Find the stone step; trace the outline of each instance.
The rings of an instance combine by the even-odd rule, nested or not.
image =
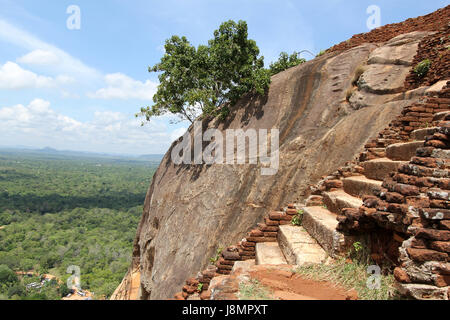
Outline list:
[[[305,229],[321,246],[330,256],[334,258],[342,255],[346,253],[353,242],[352,237],[345,236],[336,230],[338,224],[337,215],[322,207],[305,207],[303,210],[303,218],[302,225]]]
[[[428,127],[430,128],[425,128],[416,130],[411,133],[411,137],[413,140],[420,141],[424,141],[426,138],[427,137],[432,135],[437,132],[438,128],[439,127]]]
[[[436,113],[434,116],[433,121],[441,121],[445,119],[449,114],[450,116],[450,111],[444,111],[442,112]]]
[[[324,250],[308,233],[304,228],[290,225],[281,225],[278,234],[278,243],[289,265],[317,264],[323,263],[328,259],[328,254]]]
[[[369,179],[364,176],[354,176],[352,177],[348,177],[343,180],[344,186],[344,191],[347,193],[356,197],[362,197],[366,195],[372,195],[377,196],[380,194],[382,187],[382,181],[375,180]]]
[[[391,172],[397,171],[398,167],[403,164],[407,164],[409,161],[396,161],[386,158],[379,158],[381,159],[376,159],[368,161],[361,163],[361,165],[364,169],[364,173],[367,178],[381,181],[388,177]]]
[[[347,208],[360,208],[363,204],[362,200],[347,193],[343,190],[339,190],[332,192],[323,192],[323,199],[326,206],[328,210],[336,214],[340,214],[342,209]]]
[[[286,260],[277,242],[267,242],[263,243],[256,243],[256,265],[278,265],[287,264]]]
[[[410,161],[410,159],[416,155],[416,150],[419,148],[424,146],[424,141],[414,141],[412,142],[400,143],[389,145],[386,149],[386,157],[392,160],[399,161]]]

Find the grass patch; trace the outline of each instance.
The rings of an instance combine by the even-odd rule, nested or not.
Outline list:
[[[325,54],[326,52],[326,50],[322,50],[315,56],[318,57],[319,57]]]
[[[249,281],[251,282],[245,283],[241,283],[239,286],[239,299],[242,300],[274,300],[271,290],[261,284],[258,280],[254,279],[253,279]]]
[[[221,254],[223,250],[223,248],[219,248],[216,250],[216,254],[212,257],[210,258],[210,262],[211,264],[215,264],[220,258]]]
[[[366,70],[366,67],[363,65],[359,65],[356,70],[352,81],[352,85],[356,87],[357,85],[358,87],[358,83],[362,75]]]
[[[377,289],[371,289],[368,285],[368,280],[371,275],[368,271],[369,266],[376,265],[371,260],[365,246],[357,241],[347,256],[339,259],[329,265],[319,264],[321,265],[307,265],[299,267],[295,272],[309,279],[320,281],[326,281],[335,283],[349,290],[353,289],[357,291],[359,300],[390,300],[399,299],[399,295],[395,287],[395,280],[392,274],[380,275],[380,287]]]
[[[349,89],[346,92],[346,101],[349,102],[350,102],[350,100],[353,95],[356,92],[357,88],[355,87],[353,87]]]
[[[426,59],[417,64],[413,71],[417,76],[418,78],[422,78],[426,76],[430,68],[432,63],[431,62],[429,59]]]

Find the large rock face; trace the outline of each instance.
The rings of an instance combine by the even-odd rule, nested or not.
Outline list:
[[[223,247],[237,242],[271,209],[276,209],[288,202],[304,200],[309,185],[316,183],[324,174],[332,172],[354,158],[362,149],[367,140],[375,135],[400,113],[401,109],[411,102],[403,98],[415,99],[415,95],[396,94],[388,80],[383,88],[382,80],[377,82],[377,77],[387,77],[394,69],[387,58],[390,49],[397,52],[402,62],[398,67],[405,67],[404,59],[412,59],[416,46],[404,40],[405,49],[400,43],[377,51],[378,59],[370,54],[381,46],[366,44],[339,54],[328,54],[274,76],[269,92],[265,98],[245,98],[235,107],[226,123],[211,121],[203,125],[223,129],[269,129],[276,128],[280,130],[280,163],[278,172],[272,176],[261,176],[260,165],[175,165],[171,160],[171,149],[164,158],[154,177],[146,198],[143,216],[138,229],[134,247],[132,273],[140,270],[139,299],[170,299],[182,286],[185,280],[205,268],[218,247]],[[366,64],[371,57],[373,64],[383,65],[374,76],[370,67],[365,76],[369,84],[376,82],[377,90],[368,90],[362,87],[355,93],[364,100],[364,95],[370,95],[370,104],[352,104],[347,101],[349,89],[353,89],[354,78],[360,66]],[[123,292],[131,281],[129,273],[113,298],[131,297]],[[411,41],[417,41],[424,35],[416,34]]]

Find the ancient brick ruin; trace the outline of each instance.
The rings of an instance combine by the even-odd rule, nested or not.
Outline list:
[[[407,163],[402,164],[384,180],[380,189],[363,197],[364,205],[359,208],[344,208],[339,217],[339,230],[349,233],[360,234],[371,232],[377,227],[394,232],[392,240],[397,242],[398,254],[398,265],[394,272],[400,291],[404,294],[419,299],[449,299],[450,273],[449,255],[450,247],[450,224],[449,198],[450,180],[449,174],[450,162],[449,158],[450,96],[450,83],[435,97],[425,99],[422,103],[406,108],[403,116],[399,120],[403,129],[411,127],[411,123],[430,123],[427,117],[422,119],[416,115],[428,110],[430,115],[434,115],[432,126],[414,130],[410,138],[411,140],[424,141]]]
[[[280,176],[270,181],[252,177],[251,170],[208,168],[173,166],[168,159],[155,176],[147,197],[143,216],[136,238],[132,266],[114,295],[116,299],[142,299],[163,298],[166,291],[180,300],[216,299],[216,293],[222,291],[222,298],[236,297],[215,286],[245,264],[294,266],[312,263],[319,264],[347,255],[357,240],[367,244],[372,261],[382,267],[382,271],[394,275],[400,292],[404,295],[418,299],[435,299],[448,300],[450,296],[450,273],[449,250],[450,233],[448,132],[450,124],[449,37],[450,5],[428,15],[381,27],[365,34],[360,34],[327,50],[326,54],[274,77],[268,99],[238,106],[236,111],[243,111],[240,124],[255,121],[254,126],[279,126],[284,128],[284,167]],[[413,71],[415,65],[427,58],[432,62],[427,74],[421,78]],[[183,233],[187,227],[207,220],[207,233]],[[210,193],[218,179],[225,181],[216,193],[212,192],[220,201],[199,198]],[[180,192],[180,178],[196,192],[185,192],[181,198],[172,196]],[[221,242],[228,244],[208,266],[209,256]],[[292,226],[292,219],[302,210],[302,226]],[[168,223],[172,227],[161,230],[161,226]],[[198,205],[190,208],[191,201]],[[215,202],[223,204],[218,209]],[[230,194],[239,189],[239,194]]]
[[[449,299],[450,273],[449,254],[450,244],[450,209],[449,194],[450,184],[448,150],[450,146],[448,138],[450,124],[450,87],[446,87],[434,97],[428,97],[419,102],[405,108],[400,116],[379,134],[378,138],[370,141],[358,159],[325,178],[312,188],[312,194],[308,199],[305,206],[300,206],[304,210],[329,210],[337,214],[338,223],[337,230],[342,233],[342,245],[330,249],[339,255],[349,248],[349,244],[362,235],[372,235],[372,258],[377,263],[384,264],[386,259],[398,266],[393,270],[401,292],[418,299]],[[197,276],[188,280],[182,291],[175,296],[176,299],[185,299],[198,292],[199,284],[202,283],[201,299],[209,299],[211,293],[208,289],[211,279],[220,274],[230,274],[236,261],[256,259],[256,243],[278,242],[280,226],[289,225],[300,207],[291,204],[281,211],[270,212],[267,217],[238,244],[227,248],[222,252],[219,260]],[[358,196],[363,199],[363,206],[347,208],[345,197],[331,199],[330,195],[338,192],[349,193],[348,197]],[[380,159],[386,159],[387,154],[398,161],[392,161],[392,165],[397,166],[396,172],[390,172],[391,166],[372,169],[367,163]],[[391,175],[382,182],[374,179],[380,172]],[[355,185],[351,178],[361,179]],[[407,163],[400,163],[407,158],[412,159]],[[326,209],[322,207],[326,203]]]
[[[375,29],[367,33],[356,34],[351,38],[334,46],[327,50],[329,52],[341,51],[350,49],[365,43],[380,43],[385,42],[399,35],[419,30],[426,31],[432,31],[441,30],[446,27],[448,27],[448,23],[450,18],[450,6],[441,9],[427,15],[408,19],[403,22],[386,25]]]
[[[198,293],[201,299],[211,299],[210,281],[216,276],[231,273],[235,262],[257,258],[256,247],[258,243],[277,242],[280,237],[280,226],[289,225],[300,208],[305,211],[304,225],[309,223],[308,231],[331,256],[339,256],[346,252],[352,243],[362,236],[369,236],[372,260],[381,265],[388,263],[391,267],[398,284],[399,291],[403,294],[417,299],[439,299],[448,300],[450,296],[450,265],[449,261],[450,243],[450,204],[449,200],[450,178],[449,173],[450,83],[438,80],[448,79],[449,62],[447,50],[443,54],[434,49],[442,37],[448,37],[449,25],[444,25],[439,32],[424,38],[420,43],[413,65],[426,57],[432,57],[434,64],[427,77],[419,80],[412,70],[405,80],[405,91],[415,89],[422,85],[436,85],[419,101],[404,108],[400,116],[389,124],[376,138],[369,141],[358,158],[326,177],[311,189],[310,195],[304,205],[291,204],[279,211],[269,212],[266,218],[239,243],[224,250],[217,262],[187,281],[181,292],[175,295],[176,299],[185,300]],[[326,219],[334,213],[338,222],[334,231],[321,230],[314,219]],[[409,26],[395,26],[394,34],[407,30]],[[448,7],[436,13],[447,17],[449,11]],[[358,37],[353,38],[351,44],[359,43]],[[376,41],[387,40],[386,35],[382,40],[372,34]],[[426,17],[419,21],[426,23],[431,19]]]

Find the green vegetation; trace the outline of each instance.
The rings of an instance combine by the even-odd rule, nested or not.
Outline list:
[[[200,45],[196,47],[190,43],[186,37],[173,36],[165,41],[165,53],[160,62],[149,68],[149,72],[159,73],[159,84],[157,92],[153,98],[154,105],[143,107],[135,117],[144,117],[147,122],[155,117],[170,113],[178,116],[181,121],[187,120],[192,123],[199,117],[218,116],[222,120],[226,118],[230,111],[229,107],[234,104],[246,94],[265,94],[271,82],[271,76],[305,62],[305,59],[300,58],[300,53],[294,52],[289,56],[285,51],[280,54],[278,61],[271,63],[269,69],[264,68],[264,57],[260,55],[260,51],[254,40],[248,39],[248,27],[246,22],[230,20],[221,24],[218,30],[214,31],[214,38],[209,40],[207,45]]]
[[[363,300],[389,300],[396,299],[398,295],[395,286],[395,280],[392,274],[379,274],[380,286],[378,289],[371,289],[368,285],[371,275],[368,271],[370,266],[376,265],[371,259],[365,245],[360,242],[355,242],[351,250],[346,257],[339,258],[331,264],[322,264],[304,265],[295,270],[298,274],[314,280],[332,282],[342,286],[347,289],[355,289],[358,294],[358,299]]]
[[[58,283],[55,279],[44,281],[43,277],[35,276],[17,276],[15,272],[5,265],[0,265],[0,300],[5,300],[9,299],[14,300],[59,300],[60,298],[65,296],[70,292],[66,285],[62,283]],[[32,288],[29,286],[34,284],[39,285],[39,288]]]
[[[227,104],[233,104],[244,94],[251,92],[263,94],[270,84],[270,72],[264,68],[264,57],[259,56],[260,51],[254,40],[248,39],[248,27],[245,21],[235,22],[231,20],[222,24],[214,33],[214,38],[208,41],[208,45],[199,45],[197,48],[190,44],[186,37],[173,36],[166,41],[164,55],[159,63],[149,68],[149,72],[162,72],[159,76],[160,85],[153,99],[155,105],[142,108],[138,116],[144,116],[148,122],[153,117],[168,113],[176,114],[183,120],[194,121],[200,114],[213,116],[220,115],[225,116],[229,112]]]
[[[223,248],[218,248],[214,257],[211,257],[210,260],[211,264],[215,264],[219,259],[223,250]]]
[[[72,158],[43,155],[17,154],[0,152],[0,278],[6,281],[0,280],[0,299],[58,299],[67,294],[67,286],[48,282],[40,290],[25,288],[29,278],[17,279],[11,276],[11,272],[32,271],[39,275],[50,274],[56,276],[65,284],[70,274],[66,273],[68,266],[75,265],[81,267],[81,288],[95,293],[97,298],[103,295],[109,296],[119,284],[129,266],[136,227],[140,218],[147,188],[156,167],[155,162],[120,159]]]
[[[303,210],[298,210],[297,215],[294,216],[291,221],[292,225],[296,226],[300,226],[302,225],[303,217]]]
[[[421,78],[425,77],[428,72],[430,68],[432,63],[431,62],[429,59],[426,59],[417,64],[413,71],[418,76],[416,77]]]
[[[303,63],[307,61],[306,60],[302,58],[300,58],[300,53],[296,52],[295,52],[289,56],[286,52],[281,52],[278,61],[275,62],[271,64],[269,68],[270,68],[271,75],[275,75],[276,74]]]
[[[326,50],[322,50],[315,56],[318,57],[319,57],[325,54],[326,52]]]
[[[261,284],[258,280],[254,279],[251,279],[249,283],[242,282],[239,286],[239,299],[242,300],[272,300],[274,299],[270,290]]]

